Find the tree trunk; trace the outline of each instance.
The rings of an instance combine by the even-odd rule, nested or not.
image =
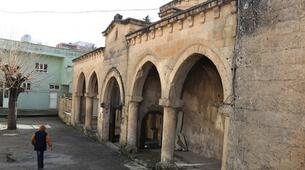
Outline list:
[[[16,117],[17,119],[16,108],[16,104],[18,96],[18,90],[15,88],[11,88],[9,92],[10,92],[9,95],[9,101],[8,105],[9,105],[8,111],[9,109],[8,116],[7,129],[10,130],[16,130],[17,128]]]

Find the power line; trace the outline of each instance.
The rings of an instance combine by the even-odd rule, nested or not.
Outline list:
[[[105,10],[94,10],[76,11],[14,11],[0,10],[1,13],[12,14],[78,14],[95,13],[103,13],[120,12],[126,12],[143,11],[152,11],[159,10],[159,8],[150,8],[146,9],[123,9]]]

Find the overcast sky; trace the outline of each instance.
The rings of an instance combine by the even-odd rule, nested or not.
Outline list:
[[[72,14],[54,13],[8,13],[3,11],[16,12],[39,11],[49,11],[70,12],[81,11],[104,10],[144,9],[153,9],[158,8],[162,5],[170,1],[171,0],[91,0],[2,0],[0,7],[0,38],[5,38],[9,39],[20,40],[21,36],[25,34],[30,34],[34,42],[39,42],[46,45],[54,46],[61,42],[69,42],[84,41],[94,43],[99,47],[104,45],[104,40],[101,32],[105,30],[112,20],[115,14],[118,13],[122,14],[124,18],[131,17],[141,19],[148,15],[151,17],[152,21],[158,20],[158,10],[140,11],[127,11],[113,12],[91,13]]]

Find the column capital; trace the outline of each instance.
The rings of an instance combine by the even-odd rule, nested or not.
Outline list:
[[[73,93],[74,97],[80,97],[81,95],[80,96],[79,92],[75,92]]]
[[[166,98],[162,98],[160,99],[159,100],[159,105],[163,106],[164,107],[180,108],[183,106],[183,101],[181,100],[171,100]]]
[[[85,93],[84,96],[89,98],[93,98],[94,96],[89,93]]]
[[[232,115],[234,111],[233,106],[229,104],[224,103],[220,105],[218,109],[218,112],[222,114],[226,117],[231,117],[231,115]]]
[[[75,92],[72,94],[76,97],[81,97],[86,95],[86,93],[82,94],[84,93],[77,92]]]
[[[99,99],[100,97],[100,95],[98,93],[96,94],[88,92],[84,94],[84,96],[89,97],[95,98]]]
[[[130,101],[128,102],[139,103],[143,101],[143,97],[141,96],[131,96]]]
[[[102,102],[100,106],[105,109],[111,108],[110,107],[110,103],[106,102],[103,102],[103,104]]]
[[[95,95],[92,97],[95,99],[100,99],[100,98],[99,94]]]

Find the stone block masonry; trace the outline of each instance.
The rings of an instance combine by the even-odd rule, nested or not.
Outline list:
[[[232,118],[230,133],[230,138],[232,146],[228,159],[229,169],[281,169],[289,170],[304,169],[305,165],[305,143],[304,139],[305,135],[305,123],[304,119],[305,107],[304,101],[305,93],[305,65],[304,61],[305,55],[304,41],[305,35],[304,28],[305,6],[305,2],[301,0],[289,1],[264,1],[244,0],[239,2],[239,22],[237,34],[235,57],[236,73],[234,81],[235,101],[234,115]]]
[[[303,170],[305,166],[305,100],[305,4],[304,0],[284,1],[244,0],[221,0],[199,1],[175,0],[161,7],[162,20],[150,24],[134,19],[124,19],[118,14],[104,33],[106,37],[106,46],[74,60],[75,67],[74,71],[72,109],[72,124],[84,126],[88,129],[92,128],[92,115],[97,114],[97,131],[100,141],[119,141],[120,146],[133,154],[148,146],[160,146],[160,162],[157,166],[170,168],[175,167],[174,154],[183,140],[183,149],[207,158],[211,158],[221,163],[221,170],[264,169]],[[188,8],[175,9],[184,3],[192,7]],[[98,83],[91,83],[93,74]],[[90,92],[95,89],[94,95]]]

